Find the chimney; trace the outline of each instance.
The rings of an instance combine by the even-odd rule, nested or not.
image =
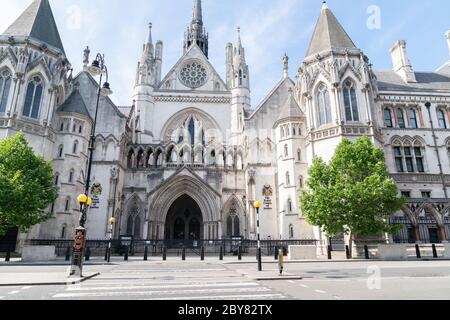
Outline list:
[[[406,41],[401,40],[396,42],[396,43],[390,50],[393,63],[393,69],[405,82],[410,83],[415,83],[417,82],[415,74],[407,55],[406,46]]]

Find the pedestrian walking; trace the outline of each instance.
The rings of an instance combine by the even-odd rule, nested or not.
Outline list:
[[[279,250],[278,264],[279,266],[280,276],[284,275],[283,274],[284,268],[284,262],[285,264],[284,258],[285,260],[284,255],[284,250],[283,248]]]

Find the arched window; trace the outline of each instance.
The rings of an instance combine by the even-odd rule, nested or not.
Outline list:
[[[243,80],[243,75],[242,70],[239,70],[239,85],[241,86],[243,83],[242,78]]]
[[[72,132],[75,133],[76,131],[76,124],[74,123],[73,125]]]
[[[65,239],[66,235],[67,228],[67,224],[63,224],[61,232],[61,237],[59,238],[64,239]]]
[[[297,151],[297,159],[298,161],[302,161],[302,158],[301,151],[299,148]]]
[[[140,239],[141,236],[140,231],[141,225],[141,221],[139,217],[140,216],[136,216],[134,220],[134,234],[133,232],[134,239]]]
[[[9,70],[5,70],[0,73],[0,113],[2,113],[6,112],[6,109],[8,101],[11,84],[11,74]]]
[[[28,84],[23,112],[23,116],[28,117],[35,119],[38,119],[43,90],[42,82],[41,77],[35,76]]]
[[[409,140],[402,145],[398,141],[394,145],[394,153],[395,161],[397,172],[402,173],[406,172],[411,173],[419,172],[424,174],[425,170],[424,151],[421,143],[418,141],[416,141],[413,146]]]
[[[398,110],[397,108],[397,119],[399,128],[406,128],[405,118],[403,110],[399,108]]]
[[[127,167],[129,168],[133,168],[134,156],[134,151],[132,150],[130,150],[128,154],[127,161]]]
[[[195,143],[195,123],[193,118],[192,117],[189,123],[189,130],[191,145],[194,145]]]
[[[70,201],[71,201],[70,197],[67,197],[65,203],[65,212],[69,212],[70,208]]]
[[[79,128],[78,133],[81,134],[82,134],[83,129],[83,125],[80,125]]]
[[[284,138],[284,128],[282,127],[280,127],[280,137],[283,138]]]
[[[61,132],[64,131],[64,122],[61,122],[60,129]]]
[[[60,145],[58,148],[58,158],[62,158],[63,156],[63,145]]]
[[[133,234],[133,226],[134,220],[133,222],[133,217],[130,215],[127,221],[127,236],[132,236]]]
[[[296,136],[296,129],[294,126],[292,132],[293,130],[293,136]]]
[[[292,201],[291,199],[288,199],[288,212],[291,213],[292,213],[293,210]]]
[[[69,174],[69,178],[68,182],[71,183],[73,183],[74,174],[74,170],[72,169],[71,169]]]
[[[54,184],[57,186],[59,183],[59,178],[60,174],[58,173],[56,173],[54,177]]]
[[[73,152],[71,153],[76,154],[78,150],[78,141],[75,141],[73,145]]]
[[[292,224],[290,225],[289,226],[289,238],[292,239],[294,238],[294,228]]]
[[[289,186],[290,184],[290,174],[288,171],[286,174],[286,186]]]
[[[286,144],[284,147],[284,153],[285,157],[288,157],[289,155],[288,145]]]
[[[331,112],[330,97],[327,87],[323,84],[319,87],[316,97],[317,101],[317,105],[318,125],[319,127],[328,124],[332,122],[331,116]]]
[[[349,121],[359,121],[359,114],[357,101],[356,92],[354,86],[354,84],[350,81],[346,81],[345,84],[343,91],[346,120]]]
[[[409,111],[410,127],[414,129],[418,128],[418,124],[416,111],[412,109]]]
[[[393,123],[391,110],[389,108],[385,108],[384,110],[384,114],[385,124],[387,128],[393,128]]]
[[[303,176],[300,176],[299,179],[299,187],[302,188],[304,187],[304,181]]]
[[[228,237],[232,237],[233,235],[233,220],[231,216],[229,216],[227,220],[227,235]]]
[[[447,129],[447,127],[446,114],[444,110],[440,109],[439,111],[438,109],[438,115],[439,127],[442,129]]]

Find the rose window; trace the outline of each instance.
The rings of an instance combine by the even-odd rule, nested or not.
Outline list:
[[[206,83],[207,79],[207,71],[204,66],[197,62],[192,62],[185,64],[182,68],[180,72],[180,78],[183,84],[191,88],[197,88],[202,86]]]

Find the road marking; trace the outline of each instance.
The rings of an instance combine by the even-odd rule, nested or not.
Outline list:
[[[22,290],[27,290],[32,288],[32,286],[26,286],[22,288],[20,289]]]
[[[12,295],[19,293],[21,291],[17,290],[16,291],[12,291],[7,294]]]
[[[56,294],[51,298],[71,298],[94,297],[101,297],[124,296],[129,296],[162,295],[192,294],[202,294],[225,293],[241,293],[256,292],[254,293],[263,292],[268,292],[272,289],[264,288],[242,288],[238,289],[234,288],[228,288],[226,289],[204,289],[194,290],[175,290],[153,291],[148,291],[126,292],[121,291],[109,292],[96,292],[74,293],[68,293]]]
[[[303,284],[299,285],[304,288],[309,288],[309,286]]]
[[[315,290],[315,292],[322,294],[326,294],[326,292],[321,290]]]
[[[295,281],[289,280],[288,282],[290,283],[295,284]]]
[[[336,296],[332,296],[336,299],[342,299],[342,297],[338,296],[334,295]]]
[[[276,299],[284,299],[287,297],[281,294],[269,294],[267,295],[239,295],[225,296],[203,297],[184,297],[166,298],[162,298],[150,299],[153,300],[245,300],[252,299],[256,300],[267,299],[271,300]]]
[[[95,290],[104,291],[108,291],[120,289],[121,290],[134,290],[138,289],[142,290],[149,289],[147,290],[156,289],[175,289],[179,288],[180,289],[185,288],[183,289],[194,288],[203,288],[210,287],[208,288],[221,287],[254,287],[260,285],[257,283],[229,283],[225,284],[196,284],[190,285],[192,284],[174,285],[162,285],[148,286],[144,285],[140,286],[127,286],[119,287],[115,286],[103,287],[98,286],[94,287],[86,287],[82,286],[68,287],[65,291],[97,291]]]
[[[4,299],[5,297],[4,296],[0,296],[0,299]]]

